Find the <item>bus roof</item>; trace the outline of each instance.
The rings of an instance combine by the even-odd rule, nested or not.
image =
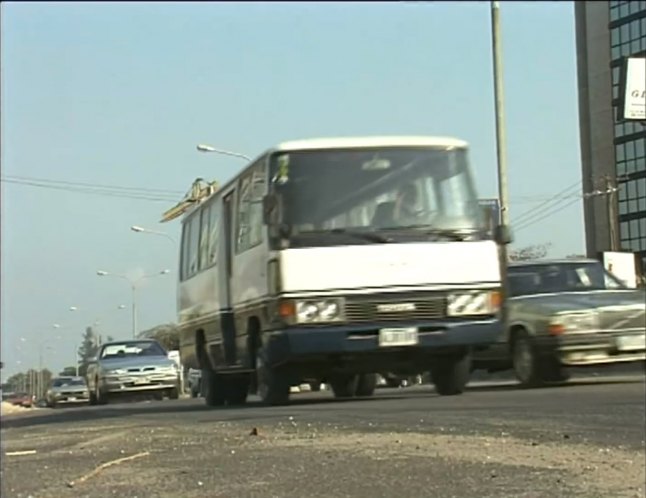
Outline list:
[[[313,139],[289,141],[281,143],[274,148],[274,151],[290,151],[324,149],[351,148],[386,147],[431,147],[448,148],[452,147],[465,148],[468,146],[467,142],[455,138],[447,137],[421,136],[370,136],[366,137],[317,138]]]

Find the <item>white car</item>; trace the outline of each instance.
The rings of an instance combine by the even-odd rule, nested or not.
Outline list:
[[[96,358],[89,364],[86,376],[90,399],[90,404],[105,404],[113,397],[125,394],[151,394],[160,399],[165,395],[171,399],[177,399],[179,395],[181,382],[179,369],[175,361],[169,358],[167,352],[156,340],[134,340],[116,341],[104,344],[100,348]]]

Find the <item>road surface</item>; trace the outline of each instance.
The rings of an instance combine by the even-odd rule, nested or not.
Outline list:
[[[576,379],[567,385],[524,391],[509,383],[475,385],[463,396],[439,397],[427,386],[399,389],[379,389],[375,398],[338,402],[328,392],[295,394],[291,406],[265,408],[252,398],[247,408],[207,409],[200,400],[124,403],[105,406],[49,410],[2,418],[2,496],[14,498],[120,497],[156,498],[229,497],[343,497],[374,498],[469,497],[538,498],[561,497],[636,498],[645,496],[645,386],[643,373],[624,377]]]

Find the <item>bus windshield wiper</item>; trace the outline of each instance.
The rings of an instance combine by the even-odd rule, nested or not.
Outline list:
[[[392,241],[392,239],[384,235],[373,232],[367,232],[354,230],[343,228],[335,228],[327,230],[319,230],[300,232],[301,235],[312,234],[317,234],[321,235],[332,234],[348,235],[354,238],[370,242],[383,243],[388,243]]]
[[[471,234],[455,229],[443,229],[433,228],[428,225],[409,225],[405,226],[388,228],[383,229],[383,231],[401,232],[412,231],[426,235],[430,235],[455,241],[463,241]]]

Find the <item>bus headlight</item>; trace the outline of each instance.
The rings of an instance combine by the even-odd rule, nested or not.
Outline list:
[[[343,299],[333,299],[315,300],[302,300],[296,301],[295,312],[296,323],[319,323],[339,321],[343,319]]]
[[[452,293],[448,295],[447,304],[447,312],[448,316],[465,316],[488,315],[493,315],[499,311],[501,303],[501,296],[499,291],[476,291],[474,292],[462,292]]]

